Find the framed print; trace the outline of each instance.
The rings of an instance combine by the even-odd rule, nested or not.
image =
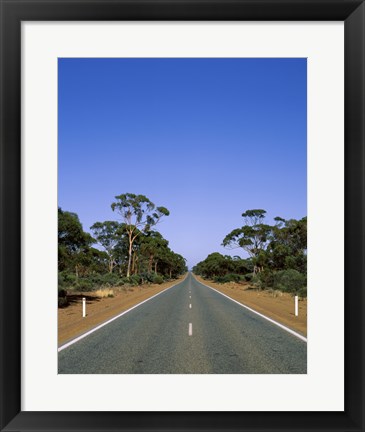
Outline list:
[[[17,2],[1,0],[1,180],[1,430],[284,430],[363,430],[363,281],[364,7],[363,1],[278,2],[179,2],[71,1]]]

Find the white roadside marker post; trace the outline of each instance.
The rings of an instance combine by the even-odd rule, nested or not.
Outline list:
[[[295,316],[298,316],[298,297],[296,294],[295,299]]]
[[[83,298],[82,301],[82,314],[83,318],[86,317],[86,298]]]

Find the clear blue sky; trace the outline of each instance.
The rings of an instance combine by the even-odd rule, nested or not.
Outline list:
[[[187,258],[189,267],[204,259],[210,253],[217,251],[224,254],[247,256],[239,249],[230,251],[220,246],[225,235],[243,224],[241,214],[248,209],[267,209],[267,222],[271,223],[274,217],[301,218],[307,214],[306,184],[307,180],[307,66],[306,59],[59,59],[58,69],[59,91],[59,167],[58,202],[62,209],[77,213],[86,232],[95,221],[118,220],[110,208],[115,196],[127,192],[146,195],[151,201],[170,210],[170,215],[156,227],[169,242],[172,249]]]

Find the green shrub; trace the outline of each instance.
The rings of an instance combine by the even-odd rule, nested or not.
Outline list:
[[[58,295],[59,299],[61,297],[66,297],[67,295],[67,291],[64,289],[60,287],[58,287]]]
[[[64,289],[60,287],[58,287],[58,307],[65,307],[68,303],[67,295],[67,291]]]
[[[308,297],[307,296],[307,287],[306,287],[299,289],[296,293],[299,297],[304,298]]]
[[[60,308],[64,307],[68,305],[68,301],[67,297],[58,297],[58,307]]]
[[[241,281],[242,279],[242,277],[238,274],[230,273],[225,276],[225,278],[227,281],[228,282],[235,282],[237,283]]]
[[[120,285],[129,285],[130,283],[130,279],[126,277],[122,277],[121,279],[120,277],[119,284]]]
[[[252,282],[257,288],[262,289],[264,288],[264,285],[259,275],[260,274],[253,274],[252,281]]]
[[[91,283],[92,283],[94,287],[99,287],[99,286],[103,285],[103,277],[104,275],[98,273],[94,273],[89,275],[84,279],[86,279]]]
[[[66,287],[66,284],[64,280],[60,274],[58,274],[58,288],[60,289],[62,287]]]
[[[274,288],[284,292],[298,293],[301,292],[306,293],[306,276],[296,270],[292,269],[287,269],[289,270],[284,270],[276,272],[274,276]]]
[[[141,276],[137,274],[136,274],[129,276],[129,284],[133,286],[136,286],[141,284],[141,280],[142,280]]]
[[[252,283],[253,281],[254,285],[260,289],[272,288],[274,283],[274,274],[272,271],[268,270],[264,270],[260,272],[255,274],[252,278]]]
[[[155,275],[154,275],[153,279],[153,283],[158,284],[162,284],[164,280],[163,277],[157,274]]]
[[[100,276],[100,281],[103,285],[116,286],[120,284],[121,279],[119,275],[115,273],[108,273]]]
[[[75,274],[74,273],[70,273],[66,271],[65,271],[58,273],[58,285],[61,287],[70,287],[75,283],[77,279]]]
[[[254,274],[252,273],[248,273],[243,276],[243,277],[246,282],[248,282],[252,281]]]
[[[141,275],[141,279],[142,283],[154,283],[154,279],[156,275],[155,273],[144,272],[139,275]]]
[[[79,278],[77,282],[74,285],[75,290],[82,292],[89,291],[93,290],[93,289],[95,286],[92,281],[86,278]]]
[[[231,273],[223,276],[218,276],[214,278],[214,281],[220,283],[236,282],[236,283],[240,282],[243,278],[244,277],[238,274]]]

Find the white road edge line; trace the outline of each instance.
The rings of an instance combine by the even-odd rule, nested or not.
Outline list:
[[[186,278],[183,279],[183,280],[170,287],[169,287],[136,305],[112,318],[92,329],[74,339],[63,345],[58,348],[58,352],[59,352],[72,345],[96,331],[112,322],[117,319],[136,308],[150,300],[165,292],[170,289],[175,287],[184,281]]]
[[[189,336],[192,336],[192,323],[189,323]]]
[[[199,281],[195,278],[197,282],[213,290],[232,301],[245,308],[249,310],[259,316],[274,324],[288,332],[307,343],[307,338],[306,338],[298,333],[285,326],[274,320],[264,315],[245,305],[228,296],[213,288]]]

